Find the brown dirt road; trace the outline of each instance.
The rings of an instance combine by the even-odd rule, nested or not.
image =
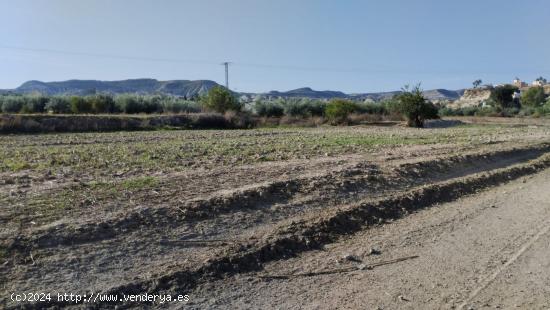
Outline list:
[[[190,308],[319,309],[549,309],[550,302],[550,169],[543,172],[516,180],[504,185],[452,202],[425,209],[393,222],[360,232],[336,243],[326,245],[322,250],[310,251],[290,259],[270,263],[260,272],[243,274],[199,286],[189,293],[191,300]],[[418,256],[417,258],[358,271],[314,276],[291,277],[287,279],[263,279],[264,275],[283,275],[322,271],[378,263],[409,256]],[[370,254],[372,248],[379,250],[380,254]],[[359,261],[349,260],[351,256]]]

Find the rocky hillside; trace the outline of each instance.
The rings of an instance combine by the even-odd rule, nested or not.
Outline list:
[[[475,107],[479,106],[483,104],[483,102],[487,101],[491,95],[492,87],[485,87],[479,88],[469,89],[465,90],[462,96],[457,100],[453,102],[448,105],[449,108],[456,108]]]
[[[27,93],[38,92],[51,95],[62,94],[69,94],[82,95],[91,94],[97,92],[104,92],[116,94],[125,93],[135,93],[146,94],[161,93],[189,97],[206,92],[212,87],[219,84],[209,80],[198,80],[194,81],[186,80],[160,81],[153,79],[129,79],[131,80],[113,81],[81,80],[73,80],[57,82],[28,81],[12,91],[19,93]]]
[[[433,90],[428,90],[424,91],[424,95],[428,100],[435,101],[439,101],[446,100],[450,101],[459,99],[465,90],[457,90],[435,89]],[[351,95],[352,98],[360,99],[364,100],[369,99],[376,101],[378,101],[392,98],[392,97],[401,93],[401,91],[393,91],[391,92],[369,93]]]

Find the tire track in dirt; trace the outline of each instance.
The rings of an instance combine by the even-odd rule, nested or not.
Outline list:
[[[533,244],[550,231],[550,221],[546,221],[543,226],[536,234],[520,247],[518,251],[513,255],[500,267],[493,273],[481,281],[481,284],[472,291],[468,296],[456,309],[463,309],[467,305],[474,299],[485,289],[501,274],[512,264],[530,248],[531,248]]]

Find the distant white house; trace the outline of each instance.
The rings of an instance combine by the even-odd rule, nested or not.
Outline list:
[[[547,80],[544,78],[541,77],[537,78],[534,82],[533,80],[532,86],[539,86],[541,87],[546,85],[547,84]]]

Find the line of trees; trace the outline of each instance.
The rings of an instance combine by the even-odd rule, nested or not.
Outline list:
[[[419,84],[411,89],[407,86],[403,88],[401,94],[393,98],[378,103],[360,102],[356,102],[344,99],[334,99],[327,102],[305,99],[301,99],[279,100],[275,102],[256,102],[255,109],[257,114],[263,116],[279,116],[284,115],[308,117],[309,116],[320,116],[325,117],[331,124],[341,124],[350,123],[350,116],[355,115],[367,114],[400,116],[407,121],[408,126],[415,127],[423,127],[425,120],[438,118],[438,107],[425,98]]]
[[[258,100],[246,105],[238,100],[234,95],[223,87],[214,87],[206,95],[190,101],[180,97],[161,95],[147,95],[125,94],[118,95],[100,94],[81,96],[48,96],[36,94],[28,95],[11,94],[7,95],[0,95],[0,112],[7,113],[42,113],[65,114],[93,114],[116,113],[134,114],[143,113],[196,113],[206,111],[222,113],[229,111],[241,112],[248,111],[262,117],[279,117],[283,116],[302,117],[321,117],[325,115],[329,102],[327,101],[304,98],[296,98],[268,100]],[[377,103],[365,103],[349,101],[355,113],[388,114],[387,102]],[[334,113],[331,107],[329,114]]]
[[[429,111],[437,110],[433,105],[425,100],[419,88],[415,90],[414,97],[408,91],[398,97],[378,103],[370,102],[358,102],[342,99],[335,99],[328,101],[300,98],[268,100],[258,100],[251,104],[245,105],[236,98],[233,93],[223,87],[214,87],[205,95],[193,101],[178,97],[162,95],[143,95],[127,94],[117,95],[99,94],[84,96],[54,96],[32,95],[6,95],[0,96],[0,110],[4,113],[42,113],[65,114],[93,114],[116,113],[132,114],[145,113],[194,113],[206,111],[211,111],[223,114],[227,112],[254,114],[261,117],[275,118],[284,116],[298,118],[304,118],[315,117],[324,118],[333,124],[350,123],[350,115],[360,115],[369,114],[380,115],[401,114],[407,119],[414,119],[409,125],[422,126],[424,118],[437,116],[436,112],[424,116],[425,108],[429,107]],[[415,104],[420,104],[420,110],[416,112]],[[415,103],[407,100],[415,98]]]
[[[450,115],[477,115],[510,116],[519,114],[528,115],[538,114],[539,115],[550,114],[550,104],[542,87],[533,87],[523,93],[521,100],[513,95],[519,90],[510,84],[494,88],[488,102],[490,107],[476,107],[454,110],[446,108],[439,108],[424,97],[421,89],[418,85],[412,88],[405,87],[399,95],[381,102],[359,102],[343,99],[335,99],[328,101],[300,98],[260,100],[247,104],[240,102],[233,93],[223,87],[213,87],[207,94],[194,100],[189,100],[179,97],[163,95],[143,95],[127,94],[117,95],[99,94],[84,96],[5,95],[0,95],[0,110],[4,113],[43,113],[66,114],[93,114],[116,113],[132,114],[145,113],[184,113],[215,112],[223,114],[228,112],[259,116],[267,118],[293,117],[298,118],[322,118],[333,124],[341,124],[350,123],[351,118],[360,119],[356,116],[367,115],[387,116],[393,119],[400,117],[406,120],[408,125],[414,127],[424,127],[424,120]]]
[[[132,114],[143,113],[192,113],[201,111],[201,106],[198,102],[186,100],[178,97],[159,95],[136,95],[128,94],[113,96],[106,94],[96,94],[98,95],[80,96],[54,96],[32,95],[6,95],[0,96],[0,110],[4,113],[26,113],[87,114],[122,113]]]

